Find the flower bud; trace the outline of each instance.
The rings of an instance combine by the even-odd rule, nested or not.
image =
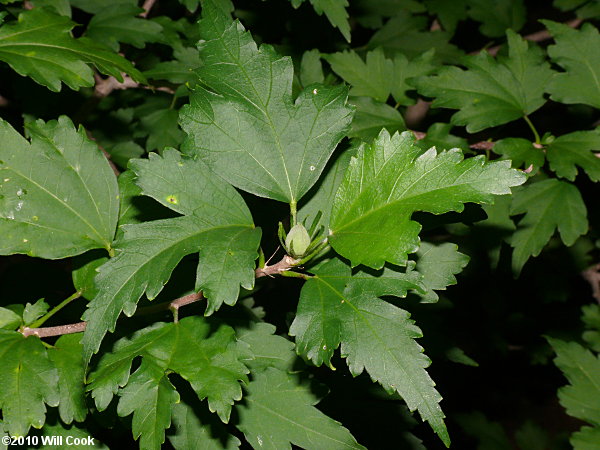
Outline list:
[[[305,228],[302,224],[297,224],[288,232],[285,242],[286,250],[291,256],[296,257],[303,256],[309,246],[311,242],[310,236]]]

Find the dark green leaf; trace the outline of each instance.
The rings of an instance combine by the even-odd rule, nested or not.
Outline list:
[[[470,17],[475,20],[482,23],[479,29],[482,34],[492,37],[499,37],[504,35],[507,29],[518,31],[522,28],[526,20],[526,9],[523,0],[466,0],[469,7],[468,13]]]
[[[142,126],[149,134],[146,144],[146,151],[151,151],[156,150],[161,151],[166,147],[178,147],[184,139],[185,135],[178,125],[178,112],[173,109],[159,109],[145,116],[141,119]]]
[[[341,424],[325,415],[312,405],[318,402],[308,387],[300,384],[295,377],[277,369],[271,368],[257,374],[247,387],[246,406],[238,407],[240,418],[238,427],[244,434],[247,440],[254,449],[291,450],[292,444],[309,450],[364,449]]]
[[[48,355],[58,372],[60,382],[58,388],[60,397],[59,406],[59,414],[62,421],[67,424],[71,424],[74,420],[78,422],[85,420],[87,413],[84,379],[85,375],[82,357],[82,347],[80,343],[81,333],[61,336],[50,350],[48,350]]]
[[[417,261],[416,269],[423,277],[422,282],[427,289],[426,293],[421,295],[424,302],[434,302],[438,300],[438,296],[433,290],[445,290],[447,286],[457,284],[455,274],[460,273],[469,261],[469,257],[459,252],[457,246],[451,243],[436,245],[426,242],[422,242],[416,254],[418,258]]]
[[[299,75],[302,86],[305,87],[311,84],[324,82],[324,77],[321,60],[321,53],[316,49],[304,52],[301,60],[300,75]]]
[[[431,106],[457,109],[461,110],[452,116],[452,123],[456,125],[466,125],[468,132],[473,133],[489,127],[500,125],[523,117],[535,111],[545,103],[543,95],[546,85],[553,73],[539,48],[529,44],[515,33],[507,30],[509,56],[495,59],[486,52],[468,56],[464,60],[465,70],[455,67],[443,67],[435,76],[420,78],[416,83],[420,94],[436,98]]]
[[[600,45],[600,35],[597,29],[590,24],[584,24],[581,30],[576,30],[566,25],[546,20],[542,21],[555,39],[555,45],[548,47],[548,54],[554,62],[563,68],[566,72],[555,74],[548,85],[544,86],[546,91],[550,93],[553,100],[569,104],[576,103],[581,103],[600,108],[600,56],[596,50]]]
[[[502,159],[510,159],[512,162],[512,167],[527,169],[531,168],[531,173],[536,173],[544,164],[546,156],[544,150],[530,141],[522,138],[507,138],[499,140],[495,143],[492,149],[494,153],[502,155]]]
[[[293,102],[291,89],[293,74],[292,61],[287,57],[281,57],[269,46],[263,45],[259,50],[251,37],[238,22],[229,25],[207,8],[201,25],[206,41],[201,48],[201,56],[206,64],[197,71],[201,80],[212,92],[199,87],[191,97],[191,104],[181,109],[181,126],[190,135],[185,145],[186,152],[196,155],[203,160],[218,174],[237,187],[257,195],[287,202],[295,202],[303,196],[318,179],[335,147],[345,134],[351,121],[352,109],[346,105],[347,89],[341,86],[335,87],[312,85]]]
[[[275,326],[268,323],[254,323],[250,329],[243,329],[238,332],[238,340],[248,345],[252,358],[243,362],[251,369],[253,374],[259,371],[272,367],[285,371],[290,371],[296,359],[293,343],[283,337],[274,334],[276,330]]]
[[[584,170],[592,181],[600,181],[600,129],[596,129],[592,131],[580,131],[571,133],[558,137],[547,146],[546,155],[552,169],[559,176],[574,181],[578,171],[577,166]]]
[[[104,156],[95,144],[88,140],[83,129],[76,131],[69,119],[63,116],[57,121],[28,123],[27,128],[31,136],[31,143],[26,140],[7,123],[0,120],[0,138],[3,144],[0,148],[0,227],[3,237],[0,254],[25,253],[29,255],[53,259],[76,255],[94,248],[110,248],[115,231],[118,212],[118,195],[116,179]]]
[[[511,208],[511,215],[526,213],[519,223],[517,231],[508,239],[514,249],[512,261],[513,270],[518,274],[530,256],[537,256],[558,228],[563,243],[568,246],[573,245],[576,239],[588,231],[587,210],[580,193],[576,186],[566,182],[553,179],[549,179],[523,187],[515,192]]]
[[[363,145],[351,163],[344,179],[338,190],[333,206],[329,240],[336,251],[350,260],[353,266],[363,264],[376,268],[382,268],[385,262],[402,265],[406,264],[407,255],[418,250],[420,225],[410,219],[414,211],[423,211],[439,214],[451,211],[462,211],[466,202],[493,203],[493,196],[509,193],[510,187],[522,184],[525,180],[524,175],[510,168],[507,161],[488,162],[481,156],[464,160],[462,152],[457,149],[437,153],[433,148],[424,153],[415,143],[411,132],[391,136],[384,130],[372,145]],[[366,238],[370,246],[363,246]]]
[[[441,398],[425,368],[431,363],[415,340],[422,336],[420,329],[416,327],[407,312],[377,297],[388,295],[404,297],[409,289],[417,289],[424,293],[419,274],[415,272],[403,273],[387,269],[377,274],[362,272],[352,275],[349,267],[336,258],[311,270],[316,276],[308,280],[303,287],[296,317],[290,328],[290,335],[296,336],[297,351],[312,360],[316,365],[329,364],[334,352],[341,342],[341,355],[346,358],[351,372],[355,377],[365,370],[390,393],[396,392],[402,396],[411,411],[418,409],[421,417],[429,423],[445,444],[449,446],[449,437],[443,420],[444,415],[439,405]]]
[[[0,29],[0,59],[10,64],[12,68],[20,74],[26,76],[56,92],[60,91],[62,81],[73,90],[94,85],[93,70],[87,65],[92,64],[103,74],[110,75],[122,81],[122,72],[129,74],[135,81],[145,82],[143,75],[128,61],[119,55],[109,51],[104,47],[87,38],[74,39],[69,32],[75,25],[69,18],[55,14],[44,8],[35,8],[21,13],[18,21],[2,25]]]
[[[184,256],[200,251],[198,287],[204,290],[209,300],[208,313],[215,311],[222,303],[235,304],[240,286],[250,289],[254,286],[254,261],[257,256],[256,250],[260,241],[260,231],[254,227],[250,213],[242,198],[233,187],[217,177],[199,160],[183,159],[176,150],[166,150],[163,157],[152,154],[150,160],[137,160],[130,165],[138,176],[138,182],[144,193],[177,212],[187,214],[181,217],[122,226],[123,236],[116,242],[117,256],[101,267],[96,282],[100,292],[89,305],[84,317],[88,322],[83,342],[87,360],[97,350],[105,333],[113,330],[121,310],[130,317],[135,311],[137,302],[144,293],[152,300],[160,293],[175,267]]]
[[[31,426],[41,428],[45,421],[46,408],[45,404],[52,406],[58,406],[59,402],[58,383],[58,373],[48,358],[46,351],[39,338],[32,336],[26,338],[20,333],[12,331],[0,330],[0,357],[2,361],[0,365],[0,407],[2,411],[4,426],[11,436],[26,436]]]
[[[384,103],[379,102],[369,97],[353,97],[348,101],[356,107],[356,111],[352,122],[351,129],[348,134],[349,137],[357,137],[367,142],[372,140],[377,137],[384,127],[391,133],[398,131],[404,131],[406,128],[403,117],[398,110]]]
[[[86,30],[86,36],[98,42],[102,42],[113,50],[118,51],[120,47],[119,43],[123,43],[130,44],[138,48],[143,48],[147,42],[156,42],[161,40],[162,28],[158,23],[138,17],[139,13],[145,10],[134,5],[117,4],[108,6],[102,9],[95,14],[90,21]]]
[[[34,304],[26,303],[23,313],[23,321],[26,326],[30,324],[45,314],[49,310],[49,306],[43,299],[38,299]]]

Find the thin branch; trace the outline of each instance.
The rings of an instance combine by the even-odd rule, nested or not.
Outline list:
[[[184,296],[171,301],[138,309],[135,315],[144,315],[169,310],[173,311],[174,316],[177,317],[179,308],[199,301],[205,298],[201,292]],[[86,322],[79,322],[72,324],[50,327],[33,328],[25,327],[19,331],[25,336],[29,336],[34,335],[42,338],[76,333],[85,331],[86,326]],[[255,274],[256,279],[266,276],[272,277],[275,275],[280,275],[298,265],[299,261],[287,255],[285,255],[280,261],[270,266],[266,266],[256,269]]]
[[[145,18],[147,17],[150,11],[156,2],[156,0],[145,0],[145,1],[142,7],[144,10],[143,12],[139,14],[140,17]]]
[[[591,285],[592,291],[592,295],[599,304],[600,302],[600,263],[599,263],[585,270],[581,273],[584,279]]]

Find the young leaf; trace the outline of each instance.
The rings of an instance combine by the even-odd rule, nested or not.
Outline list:
[[[150,159],[132,162],[131,166],[138,176],[138,182],[144,194],[185,216],[123,226],[124,235],[115,243],[118,255],[100,268],[95,282],[100,292],[90,303],[84,317],[88,322],[83,341],[85,356],[88,360],[98,348],[105,333],[113,330],[121,310],[130,317],[135,311],[137,302],[144,292],[149,299],[155,298],[169,279],[172,271],[184,256],[200,251],[199,276],[196,284],[198,289],[202,289],[209,300],[207,315],[224,303],[232,305],[237,301],[240,285],[248,289],[254,287],[254,264],[260,239],[260,230],[255,228],[249,211],[243,200],[233,187],[214,175],[201,161],[184,158],[175,150],[166,150],[163,157],[152,155]]]
[[[447,286],[456,284],[457,282],[454,275],[461,272],[468,263],[470,258],[466,255],[458,252],[456,244],[446,243],[437,246],[426,242],[422,242],[416,254],[418,258],[415,270],[423,276],[422,282],[428,290],[425,294],[420,294],[424,302],[434,302],[438,300],[438,296],[433,290],[445,290]]]
[[[128,386],[132,361],[136,356],[142,356],[147,363],[158,367],[164,372],[169,371],[175,372],[189,382],[201,401],[207,397],[211,412],[217,412],[222,421],[227,422],[234,401],[242,398],[240,381],[246,381],[247,367],[240,361],[243,357],[236,343],[233,329],[224,325],[212,332],[211,325],[199,316],[183,318],[179,323],[162,323],[138,333],[131,338],[118,341],[113,352],[104,354],[100,360],[96,369],[90,376],[88,390],[91,391],[99,410],[105,409],[119,388]],[[146,375],[143,370],[137,377],[144,378],[157,371],[148,365]],[[167,381],[152,377],[158,385]]]
[[[76,334],[62,335],[56,342],[53,348],[48,350],[48,356],[58,371],[60,382],[58,386],[60,398],[58,411],[61,419],[65,424],[71,424],[74,420],[78,422],[85,420],[87,413],[84,379],[85,375],[82,358],[82,347],[80,343],[81,333]]]
[[[574,342],[566,342],[552,338],[547,338],[557,355],[554,361],[569,381],[569,385],[559,389],[558,393],[559,401],[569,415],[585,421],[595,426],[594,428],[584,427],[572,437],[571,443],[575,446],[577,442],[581,449],[592,449],[584,443],[595,442],[590,439],[600,433],[600,359],[582,346]]]
[[[162,444],[165,440],[165,430],[171,426],[171,409],[174,404],[179,402],[179,395],[165,373],[164,369],[154,364],[145,358],[140,366],[130,378],[128,383],[122,391],[117,410],[118,415],[123,417],[133,413],[132,430],[135,439],[140,438],[140,448],[160,450]]]
[[[38,299],[34,304],[27,303],[23,311],[23,321],[25,325],[28,325],[36,320],[45,314],[49,310],[49,305],[42,299]]]
[[[524,218],[519,222],[517,231],[510,237],[509,242],[514,249],[512,260],[513,271],[518,274],[530,256],[537,256],[558,228],[563,243],[568,246],[573,245],[577,238],[586,233],[588,229],[587,212],[585,204],[577,187],[569,183],[552,178],[523,187],[514,193],[510,215],[525,214]]]
[[[571,133],[558,137],[547,146],[546,156],[550,164],[550,168],[559,176],[574,181],[578,171],[577,166],[584,170],[592,181],[600,181],[600,147],[600,128],[592,131],[580,131]]]
[[[507,34],[509,50],[509,57],[500,57],[496,60],[486,52],[465,57],[464,64],[468,70],[463,70],[457,67],[444,67],[434,76],[419,78],[416,83],[420,94],[436,98],[431,106],[457,109],[461,110],[452,116],[452,123],[456,125],[466,125],[468,132],[473,133],[489,127],[500,125],[523,117],[535,111],[545,103],[543,95],[546,85],[553,73],[539,48],[531,46],[514,32],[508,29]]]
[[[257,48],[249,33],[237,22],[230,24],[216,16],[215,12],[207,8],[201,25],[206,41],[200,49],[205,65],[196,71],[201,80],[212,92],[200,87],[192,95],[190,104],[182,108],[180,118],[182,128],[188,133],[188,139],[184,146],[186,152],[197,156],[204,161],[218,174],[237,187],[257,195],[287,202],[295,202],[303,196],[318,179],[335,147],[345,134],[352,119],[352,109],[346,105],[347,88],[312,85],[292,101],[293,66],[290,57],[280,57],[268,44]]]
[[[180,47],[182,48],[174,48],[173,55],[175,59],[171,61],[160,62],[151,69],[144,72],[145,76],[150,79],[168,80],[172,83],[177,84],[189,83],[191,85],[195,84],[197,77],[193,71],[202,65],[197,48]]]
[[[233,435],[226,434],[226,441],[224,444],[221,436],[213,436],[213,431],[217,423],[202,423],[193,408],[183,402],[172,405],[172,421],[176,432],[167,436],[170,442],[176,450],[233,450],[239,448],[241,442]]]
[[[90,21],[86,30],[86,36],[99,42],[103,42],[113,50],[118,51],[120,47],[119,42],[130,44],[138,48],[143,48],[147,42],[156,42],[161,40],[162,36],[162,26],[155,22],[145,19],[136,16],[145,10],[134,5],[116,4],[103,8],[95,14]]]
[[[432,147],[436,147],[438,150],[442,150],[454,148],[458,148],[466,152],[470,151],[468,141],[464,138],[450,134],[453,126],[447,123],[433,123],[427,130],[424,138],[416,140],[416,144],[424,150],[427,150]]]
[[[62,81],[72,89],[77,90],[81,87],[89,87],[94,85],[93,70],[87,65],[92,64],[103,74],[113,76],[119,81],[123,81],[122,72],[129,74],[135,81],[145,82],[144,76],[128,61],[119,55],[109,51],[104,47],[87,38],[74,39],[69,31],[76,25],[68,18],[58,15],[43,8],[34,8],[19,15],[18,21],[2,25],[0,29],[0,60],[7,62],[19,74],[26,76],[56,92],[60,91]]]
[[[424,3],[429,13],[433,15],[436,15],[444,30],[454,33],[456,29],[458,22],[467,19],[467,4],[468,0],[456,0],[449,2],[446,0],[424,0]]]
[[[598,82],[600,75],[600,56],[596,50],[600,44],[600,35],[595,27],[587,23],[582,26],[581,30],[575,30],[569,26],[546,20],[543,22],[554,38],[556,43],[548,48],[548,53],[553,62],[564,68],[565,72],[555,74],[545,89],[550,93],[553,100],[569,104],[576,103],[581,103],[600,108],[600,86]]]
[[[0,227],[3,237],[0,247],[0,254],[25,253],[32,256],[55,259],[76,255],[94,248],[110,248],[114,236],[118,214],[118,193],[116,179],[106,159],[96,145],[88,140],[83,129],[76,131],[69,119],[63,116],[57,121],[27,123],[27,129],[32,138],[30,143],[5,122],[0,120],[0,139],[3,144],[0,149]]]
[[[309,51],[304,52],[302,56],[299,76],[302,86],[305,87],[311,84],[318,83],[323,83],[325,79],[321,61],[321,54],[317,48]]]
[[[445,444],[449,446],[449,437],[443,420],[444,415],[439,405],[441,398],[425,369],[431,363],[415,340],[423,335],[406,312],[377,297],[387,295],[405,297],[408,289],[416,289],[424,293],[419,274],[415,272],[402,273],[387,269],[376,275],[362,271],[352,276],[350,268],[338,259],[333,259],[311,270],[315,276],[307,281],[302,289],[296,317],[290,328],[290,335],[296,336],[297,353],[305,355],[317,365],[328,364],[336,348],[341,344],[341,355],[346,358],[351,372],[355,377],[366,369],[373,380],[379,382],[389,393],[396,392],[402,396],[411,411],[418,409],[421,417],[429,423]]]
[[[451,211],[462,211],[466,202],[491,203],[494,195],[510,193],[510,187],[522,184],[526,176],[510,167],[508,161],[488,162],[481,156],[464,160],[462,152],[457,149],[437,153],[434,147],[424,153],[415,145],[412,133],[407,132],[391,136],[384,130],[372,145],[363,145],[351,163],[334,201],[331,217],[329,241],[337,252],[350,260],[353,266],[363,264],[375,268],[381,268],[386,261],[400,265],[406,264],[407,255],[418,250],[420,225],[410,219],[414,211],[423,211],[439,214]],[[368,246],[363,245],[366,239],[370,242]]]
[[[0,365],[0,379],[2,387],[0,391],[0,407],[2,411],[4,426],[11,436],[26,436],[31,426],[41,428],[45,421],[46,405],[55,406],[59,405],[58,380],[57,371],[49,360],[46,351],[39,338],[32,336],[26,338],[20,333],[12,331],[0,330],[0,357],[3,361]]]
[[[269,368],[257,374],[247,387],[246,405],[237,407],[240,418],[238,427],[244,434],[247,440],[254,449],[275,450],[291,450],[293,444],[302,448],[320,450],[355,449],[364,449],[340,423],[330,418],[314,407],[318,401],[307,386],[300,384],[296,377],[274,368]]]

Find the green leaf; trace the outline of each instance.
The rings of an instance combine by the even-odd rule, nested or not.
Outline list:
[[[193,71],[203,64],[199,57],[199,53],[196,48],[186,47],[180,48],[174,48],[173,53],[175,60],[162,62],[158,63],[151,69],[144,72],[145,76],[150,79],[156,79],[167,80],[175,84],[189,83],[190,85],[194,85],[198,78]]]
[[[142,127],[150,134],[146,142],[146,151],[151,151],[156,150],[161,151],[167,147],[178,147],[184,139],[185,135],[178,125],[178,112],[173,109],[159,109],[141,118]]]
[[[527,169],[531,167],[533,173],[537,172],[543,165],[546,159],[546,155],[543,149],[534,145],[531,141],[520,138],[505,138],[496,142],[492,148],[492,151],[497,154],[502,155],[502,159],[508,159],[512,161],[512,167],[517,168],[522,168]]]
[[[596,182],[600,180],[600,129],[596,129],[592,131],[579,131],[558,137],[547,146],[546,155],[552,169],[559,176],[574,181],[578,171],[577,166],[584,170],[592,181]]]
[[[435,98],[431,106],[457,109],[461,110],[452,116],[452,124],[457,125],[466,125],[468,132],[473,133],[489,127],[500,125],[523,117],[535,111],[545,103],[543,95],[546,85],[553,73],[539,48],[529,44],[514,32],[507,30],[509,56],[495,59],[486,52],[464,57],[465,70],[455,67],[444,67],[434,76],[421,78],[415,82],[420,94]]]
[[[600,450],[600,427],[587,427],[583,426],[579,431],[572,434],[570,441],[571,445],[573,445],[574,450]]]
[[[117,256],[99,268],[96,284],[100,292],[90,303],[84,316],[88,323],[82,343],[87,361],[96,352],[105,333],[113,330],[121,310],[129,317],[135,312],[137,302],[144,293],[153,300],[161,291],[180,260],[188,254],[200,252],[198,271],[197,288],[202,289],[208,300],[207,315],[224,303],[232,305],[236,302],[240,285],[248,289],[254,286],[254,264],[260,239],[260,231],[254,227],[251,215],[243,200],[233,187],[214,175],[201,161],[184,158],[175,150],[166,150],[163,157],[153,154],[150,159],[133,161],[130,165],[137,175],[142,192],[184,216],[167,219],[122,226],[123,236],[116,241]]]
[[[510,245],[514,248],[512,263],[513,271],[518,274],[530,256],[538,255],[557,229],[565,246],[571,246],[579,236],[585,234],[588,229],[587,212],[585,204],[577,187],[569,183],[553,179],[550,179],[528,185],[516,191],[513,197],[510,215],[525,214],[518,225],[518,229],[509,240]]]
[[[104,47],[87,38],[74,39],[69,31],[76,25],[67,17],[58,15],[43,8],[34,8],[19,15],[18,21],[5,24],[0,27],[0,60],[7,62],[15,71],[24,76],[30,76],[33,80],[55,92],[61,91],[61,81],[72,89],[77,90],[81,87],[89,87],[94,85],[93,71],[88,65],[93,64],[99,72],[113,77],[122,82],[122,72],[129,74],[134,80],[143,83],[146,79],[131,63],[119,55],[109,51]]]
[[[231,450],[239,448],[241,442],[234,436],[227,434],[227,440],[225,444],[221,441],[222,436],[213,436],[213,431],[215,427],[215,423],[204,424],[200,420],[194,409],[185,403],[177,403],[172,406],[172,419],[175,429],[175,433],[168,436],[169,441],[176,450]]]
[[[72,278],[74,287],[79,291],[84,298],[91,300],[98,292],[94,279],[97,274],[97,269],[110,259],[97,251],[92,252],[88,252],[73,259],[73,264],[74,268],[72,272]]]
[[[491,37],[502,37],[507,29],[518,31],[522,28],[526,21],[526,9],[523,0],[467,0],[469,8],[468,13],[471,18],[481,23],[479,29],[482,34]]]
[[[462,58],[462,52],[448,42],[452,35],[445,31],[432,31],[428,29],[428,17],[412,15],[407,10],[399,10],[396,16],[392,17],[383,27],[374,34],[368,44],[368,48],[373,49],[380,47],[384,49],[387,54],[393,54],[400,53],[411,59],[416,58],[435,48],[435,60],[451,62]]]
[[[118,51],[120,47],[119,43],[123,43],[130,44],[138,48],[144,48],[147,42],[159,42],[162,38],[162,26],[155,22],[138,17],[138,14],[145,10],[134,5],[115,4],[103,8],[94,15],[87,26],[86,32],[86,36],[98,42],[101,42],[108,46],[114,51]]]
[[[349,5],[348,0],[309,0],[317,14],[320,15],[325,14],[329,21],[334,27],[338,28],[348,43],[351,41],[350,26],[348,20],[349,16],[346,9]],[[296,9],[306,0],[291,0],[292,4]]]
[[[0,307],[0,328],[8,330],[14,330],[21,325],[22,321],[21,316],[17,314],[13,311],[7,308]]]
[[[352,119],[352,109],[346,105],[347,88],[312,85],[301,93],[294,103],[292,99],[293,66],[290,57],[280,57],[268,44],[257,48],[249,33],[237,22],[230,24],[218,19],[210,9],[206,9],[201,26],[206,42],[202,44],[201,53],[205,65],[197,71],[201,80],[212,92],[199,87],[191,97],[191,104],[183,107],[180,116],[181,126],[189,135],[184,147],[186,152],[195,155],[206,162],[215,172],[237,187],[257,195],[287,202],[294,202],[301,198],[318,179],[335,147],[345,134]]]
[[[137,333],[131,338],[118,341],[112,353],[105,353],[98,363],[97,369],[90,375],[88,390],[91,391],[99,410],[105,409],[119,388],[128,386],[132,361],[136,356],[141,356],[149,364],[159,366],[163,372],[168,370],[175,372],[188,381],[201,400],[208,398],[209,409],[213,412],[217,412],[222,421],[227,423],[234,400],[240,400],[242,396],[240,382],[245,381],[248,370],[240,361],[243,357],[236,342],[233,328],[223,325],[212,331],[215,327],[201,317],[193,316],[182,319],[177,323],[161,323]],[[154,369],[149,368],[145,370],[154,373]],[[147,376],[142,373],[137,377]],[[136,387],[139,382],[136,377]]]
[[[64,335],[59,338],[54,345],[54,347],[48,350],[48,356],[57,370],[60,382],[58,386],[60,398],[58,410],[62,421],[66,424],[71,424],[74,420],[78,422],[85,420],[87,413],[84,379],[85,375],[82,357],[82,347],[80,343],[81,333]]]
[[[179,402],[179,395],[165,373],[164,369],[144,359],[141,365],[130,378],[127,385],[121,392],[117,410],[118,415],[123,417],[133,413],[132,428],[133,435],[136,440],[141,436],[139,448],[160,450],[162,444],[165,440],[165,430],[171,426],[171,409],[174,404]]]
[[[369,97],[353,97],[348,101],[357,108],[352,122],[351,129],[348,134],[348,137],[357,137],[365,141],[370,141],[377,137],[384,127],[391,133],[398,131],[404,131],[406,127],[404,120],[400,112],[396,109],[384,103],[378,102]]]
[[[574,342],[566,342],[552,338],[547,338],[557,355],[554,361],[569,381],[569,385],[560,388],[558,392],[559,401],[569,415],[585,421],[600,428],[600,359],[592,354],[589,350]]]
[[[357,443],[349,431],[338,422],[330,418],[314,407],[317,400],[308,387],[299,383],[296,377],[274,368],[270,368],[257,374],[247,387],[246,405],[237,407],[240,418],[238,427],[244,434],[247,440],[254,449],[291,450],[293,445],[313,450],[363,449],[364,447]]]
[[[415,145],[412,133],[406,132],[391,136],[384,130],[373,144],[362,146],[350,165],[336,195],[331,216],[329,241],[337,252],[350,260],[353,266],[362,264],[379,269],[387,262],[405,266],[408,254],[418,250],[420,225],[410,219],[414,211],[423,211],[439,214],[451,211],[462,211],[466,202],[493,203],[493,196],[509,193],[510,187],[522,184],[525,180],[524,175],[510,168],[507,161],[486,162],[482,155],[464,160],[462,152],[458,148],[438,153],[433,148],[425,152]],[[369,246],[364,246],[365,239],[369,241]]]
[[[142,190],[135,183],[135,173],[131,170],[127,170],[119,175],[118,179],[119,195],[120,204],[118,225],[139,223],[142,221],[139,217],[141,212],[136,202],[140,198]]]
[[[23,313],[23,321],[26,326],[30,324],[45,314],[49,310],[49,306],[43,299],[38,299],[34,304],[26,303]]]
[[[467,4],[468,0],[456,0],[449,2],[446,0],[425,0],[424,2],[426,7],[430,14],[436,15],[441,24],[445,30],[453,33],[456,29],[458,22],[467,19]]]
[[[434,302],[438,300],[438,296],[433,290],[445,290],[447,286],[456,284],[457,281],[454,275],[460,273],[468,263],[470,258],[466,255],[459,252],[457,246],[451,243],[447,243],[436,245],[426,242],[422,242],[416,254],[418,258],[415,270],[423,276],[422,282],[427,289],[426,293],[421,295],[424,302]]]
[[[316,83],[323,83],[325,79],[324,77],[321,60],[321,54],[318,49],[311,49],[313,50],[303,52],[300,68],[300,80],[303,87]]]
[[[402,273],[387,268],[379,273],[362,272],[352,275],[350,267],[337,259],[333,259],[311,270],[315,277],[309,279],[302,288],[297,314],[290,328],[290,335],[296,336],[297,353],[305,355],[317,365],[329,364],[335,350],[341,344],[341,355],[346,358],[351,372],[355,377],[366,369],[373,380],[379,382],[389,393],[396,392],[402,396],[411,411],[418,409],[421,417],[429,423],[445,444],[449,446],[449,439],[443,419],[444,415],[439,405],[441,398],[425,369],[431,363],[414,339],[422,336],[421,332],[410,319],[407,312],[378,298],[385,295],[404,297],[410,288],[424,292],[419,273],[414,272]]]
[[[11,436],[26,436],[31,426],[41,428],[45,421],[46,408],[45,404],[56,407],[59,403],[58,382],[57,371],[49,360],[46,351],[39,338],[32,336],[26,338],[20,333],[12,331],[0,330],[0,357],[2,361],[0,365],[0,407],[2,411],[4,426]]]
[[[382,0],[375,2],[368,0],[354,0],[352,4],[354,13],[353,16],[363,27],[378,29],[383,26],[383,19],[395,16],[399,11],[404,10],[415,13],[421,13],[426,11],[424,7],[419,0]]]
[[[406,96],[406,92],[415,88],[407,81],[412,78],[429,74],[435,69],[431,61],[434,55],[434,51],[429,51],[410,61],[402,54],[395,55],[393,59],[386,59],[382,49],[378,48],[367,53],[365,62],[355,51],[347,51],[326,55],[325,59],[330,63],[333,71],[351,85],[350,96],[366,96],[371,97],[381,102],[385,102],[391,93],[398,105],[406,105],[413,104],[414,100]]]
[[[585,23],[579,31],[565,25],[546,20],[544,24],[555,39],[555,45],[548,46],[548,53],[553,61],[566,71],[555,75],[544,89],[551,94],[551,99],[560,102],[570,104],[582,103],[600,109],[600,56],[596,50],[600,44],[600,36],[597,29],[590,24]]]
[[[44,122],[39,121],[26,124],[31,137],[30,143],[5,122],[0,121],[0,228],[3,236],[0,254],[26,253],[31,256],[55,259],[76,255],[94,248],[110,248],[115,231],[118,212],[118,196],[116,179],[107,161],[96,145],[88,140],[83,129],[75,130],[70,120],[63,116],[57,121]]]
[[[245,365],[249,367],[253,374],[271,367],[285,371],[291,370],[293,365],[297,358],[294,349],[294,344],[285,338],[275,334],[276,329],[274,325],[268,323],[260,322],[252,325],[251,328],[238,331],[238,341],[248,345],[253,358],[244,361]]]
[[[110,159],[116,164],[121,167],[126,168],[129,160],[132,159],[141,157],[145,154],[145,150],[141,146],[134,142],[130,141],[120,142],[110,148],[106,149],[110,155]]]

